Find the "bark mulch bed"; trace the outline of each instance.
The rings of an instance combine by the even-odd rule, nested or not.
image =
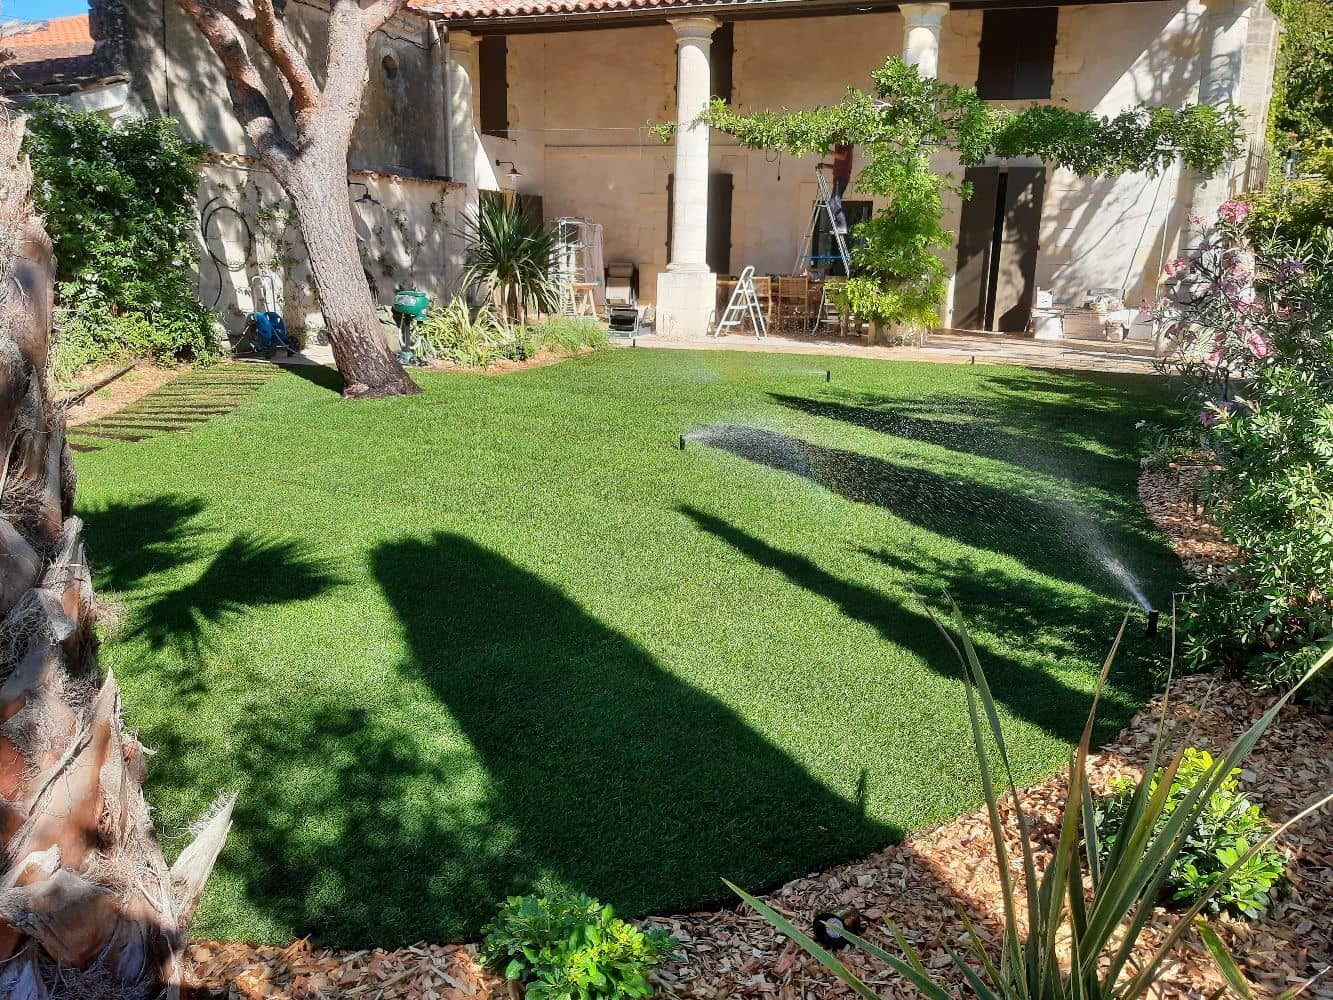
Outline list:
[[[176,378],[180,369],[159,367],[147,362],[141,362],[128,372],[93,392],[70,408],[67,414],[67,426],[77,426],[116,413]],[[84,372],[71,395],[77,395],[83,386],[90,386],[114,374],[123,366],[111,365]]]
[[[1204,516],[1198,505],[1204,472],[1199,466],[1171,469],[1144,469],[1138,483],[1139,495],[1147,512],[1159,530],[1166,536],[1187,570],[1196,575],[1205,575],[1208,571],[1234,562],[1238,556],[1236,548],[1224,540],[1218,528]]]
[[[837,904],[860,910],[871,934],[893,947],[883,930],[886,920],[898,925],[922,952],[928,964],[947,974],[946,942],[956,948],[967,939],[957,908],[965,908],[981,936],[995,941],[1000,909],[995,867],[985,814],[980,810],[918,834],[871,857],[792,881],[767,898],[771,904],[808,929],[814,914]],[[504,986],[477,967],[473,946],[418,946],[401,950],[346,953],[313,949],[301,941],[286,949],[199,942],[190,950],[205,996],[249,998],[283,997],[450,998],[505,996]],[[683,942],[676,960],[657,973],[662,995],[681,998],[774,997],[778,1000],[822,1000],[853,995],[767,923],[752,913],[731,909],[645,921],[667,929]],[[1293,859],[1291,893],[1258,923],[1219,922],[1220,929],[1256,985],[1280,990],[1333,965],[1333,822],[1321,814],[1292,829],[1282,843]],[[1333,784],[1333,719],[1304,707],[1287,707],[1245,765],[1244,788],[1275,822],[1289,817]],[[1222,749],[1272,703],[1238,684],[1198,675],[1176,683],[1167,725],[1171,742]],[[1126,730],[1095,759],[1095,779],[1100,786],[1117,773],[1138,776],[1160,717],[1160,698],[1137,715]],[[1193,939],[1177,949],[1161,996],[1200,998],[1223,984],[1201,945]],[[1066,782],[1059,775],[1022,792],[1040,838],[1054,830]],[[848,960],[884,997],[915,996],[916,992],[881,967],[848,954]],[[1172,921],[1170,912],[1156,911],[1146,940],[1159,940]],[[1333,998],[1332,971],[1308,995]]]

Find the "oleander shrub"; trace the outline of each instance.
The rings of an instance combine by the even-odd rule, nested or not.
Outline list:
[[[647,975],[665,960],[674,947],[674,940],[663,931],[644,932],[615,916],[613,909],[581,893],[565,892],[550,895],[507,898],[493,922],[483,929],[482,958],[511,981],[522,983],[527,1000],[624,1000],[649,996],[654,991]]]
[[[1287,857],[1271,842],[1247,858],[1251,848],[1265,841],[1273,829],[1259,809],[1240,790],[1240,770],[1234,767],[1225,775],[1200,812],[1170,870],[1162,892],[1172,903],[1190,905],[1208,893],[1205,909],[1212,914],[1226,913],[1253,919],[1262,915],[1273,902],[1274,894],[1286,884]],[[1187,748],[1167,792],[1157,827],[1163,827],[1188,796],[1214,769],[1217,763],[1207,749]],[[1111,794],[1099,802],[1096,817],[1103,857],[1112,851],[1139,783],[1127,777],[1113,780]],[[1148,795],[1156,794],[1165,774],[1159,767],[1149,781]],[[1247,859],[1228,874],[1242,857]]]
[[[1167,265],[1173,288],[1155,310],[1155,319],[1175,345],[1163,367],[1182,400],[1182,419],[1172,427],[1146,427],[1152,461],[1187,459],[1208,470],[1201,495],[1206,511],[1240,555],[1232,564],[1214,569],[1190,587],[1182,603],[1182,635],[1185,665],[1193,669],[1227,668],[1262,688],[1287,691],[1330,643],[1333,632],[1333,246],[1312,244],[1292,245],[1253,229],[1252,210],[1242,202],[1228,202],[1201,255]],[[1332,685],[1324,679],[1306,689],[1308,700],[1327,701]]]
[[[34,171],[33,197],[45,217],[58,260],[56,318],[60,333],[56,356],[64,377],[77,367],[133,356],[163,361],[205,359],[218,353],[219,342],[213,317],[196,299],[193,274],[196,196],[202,147],[181,137],[173,120],[163,118],[129,121],[113,125],[99,115],[49,103],[38,106],[29,117],[25,147]]]

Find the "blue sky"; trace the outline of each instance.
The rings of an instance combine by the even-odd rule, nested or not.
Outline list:
[[[42,19],[73,14],[86,13],[88,8],[87,0],[0,0],[0,20],[9,20],[18,19],[27,20]]]

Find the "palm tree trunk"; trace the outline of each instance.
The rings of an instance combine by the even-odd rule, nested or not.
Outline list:
[[[97,612],[79,519],[71,514],[75,480],[64,432],[64,413],[51,396],[46,376],[54,267],[51,245],[29,201],[30,171],[19,155],[23,121],[4,117],[0,122],[0,844],[0,999],[180,997],[184,936],[229,827],[232,802],[221,802],[173,867],[165,862],[141,788],[145,773],[145,750],[121,723],[120,696],[114,677],[99,675],[94,624]]]

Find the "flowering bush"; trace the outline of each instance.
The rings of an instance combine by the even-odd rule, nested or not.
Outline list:
[[[1251,213],[1242,201],[1223,204],[1219,224],[1196,259],[1172,262],[1167,293],[1153,314],[1174,345],[1164,367],[1181,393],[1188,419],[1170,433],[1154,427],[1149,432],[1159,460],[1188,453],[1209,472],[1203,500],[1226,539],[1238,547],[1240,559],[1196,583],[1185,597],[1183,626],[1186,663],[1198,669],[1221,665],[1238,670],[1262,687],[1289,688],[1333,637],[1333,282],[1329,245],[1294,247],[1253,232],[1248,226]],[[1329,685],[1311,688],[1314,700],[1328,697]]]
[[[170,119],[132,121],[113,126],[99,115],[49,104],[40,106],[28,119],[26,147],[34,172],[34,198],[44,214],[58,259],[57,307],[63,342],[57,349],[58,375],[67,375],[80,364],[106,361],[121,356],[151,356],[158,360],[207,356],[214,351],[212,317],[196,300],[193,275],[196,192],[202,147],[183,139]]]

